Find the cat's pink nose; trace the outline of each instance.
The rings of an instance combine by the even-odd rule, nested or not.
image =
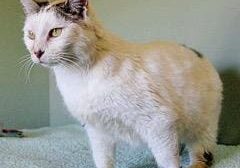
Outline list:
[[[38,50],[37,52],[35,51],[34,53],[36,57],[40,59],[44,53],[46,51]]]

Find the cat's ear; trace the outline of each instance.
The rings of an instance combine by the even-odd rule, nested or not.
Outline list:
[[[39,4],[34,1],[35,0],[20,0],[23,6],[25,14],[28,15],[36,13],[40,10],[40,8]]]
[[[79,18],[84,20],[85,19],[87,18],[88,4],[89,3],[88,0],[68,0],[66,4],[70,10],[70,12],[74,17],[78,16]]]

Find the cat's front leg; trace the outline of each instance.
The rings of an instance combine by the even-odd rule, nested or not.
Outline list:
[[[90,126],[87,126],[87,131],[91,146],[92,150],[93,158],[95,162],[96,167],[99,168],[114,168],[115,156],[115,150],[116,144],[114,140],[109,136],[108,136],[105,134]]]

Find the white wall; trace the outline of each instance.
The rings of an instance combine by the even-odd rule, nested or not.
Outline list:
[[[240,37],[240,0],[208,0],[203,1],[197,0],[132,0],[93,0],[94,5],[100,18],[108,29],[120,35],[124,38],[132,41],[141,42],[145,42],[158,39],[176,41],[187,45],[197,49],[207,56],[219,70],[222,70],[230,68],[240,68]],[[65,110],[65,108],[63,108],[61,100],[58,95],[52,77],[50,80],[51,85],[50,90],[50,121],[51,125],[61,125],[72,122]]]

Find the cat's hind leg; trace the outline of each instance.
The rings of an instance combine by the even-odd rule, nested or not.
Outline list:
[[[164,168],[179,168],[180,166],[179,155],[178,138],[176,130],[171,128],[169,129],[165,129],[161,131],[160,129],[154,130],[149,134],[145,134],[145,139],[152,153],[153,154],[158,165],[158,166],[162,166]]]
[[[205,149],[204,150],[194,151],[194,150],[190,152],[190,156],[191,162],[190,168],[208,168],[212,166],[214,160],[212,152],[208,151],[210,150]]]
[[[211,167],[214,161],[214,158],[212,153],[215,146],[216,146],[215,141],[215,139],[207,138],[207,142],[206,140],[204,141],[199,140],[195,142],[190,144],[190,146],[188,143],[188,147],[190,159],[190,168],[207,168]]]
[[[211,167],[214,162],[214,158],[213,153],[216,146],[217,137],[218,129],[218,120],[221,108],[220,100],[215,102],[215,100],[210,102],[211,106],[205,111],[209,111],[206,113],[201,113],[201,117],[199,117],[198,122],[194,121],[191,128],[189,128],[189,133],[192,133],[192,136],[189,137],[187,145],[189,153],[191,164],[190,168],[207,168]]]

